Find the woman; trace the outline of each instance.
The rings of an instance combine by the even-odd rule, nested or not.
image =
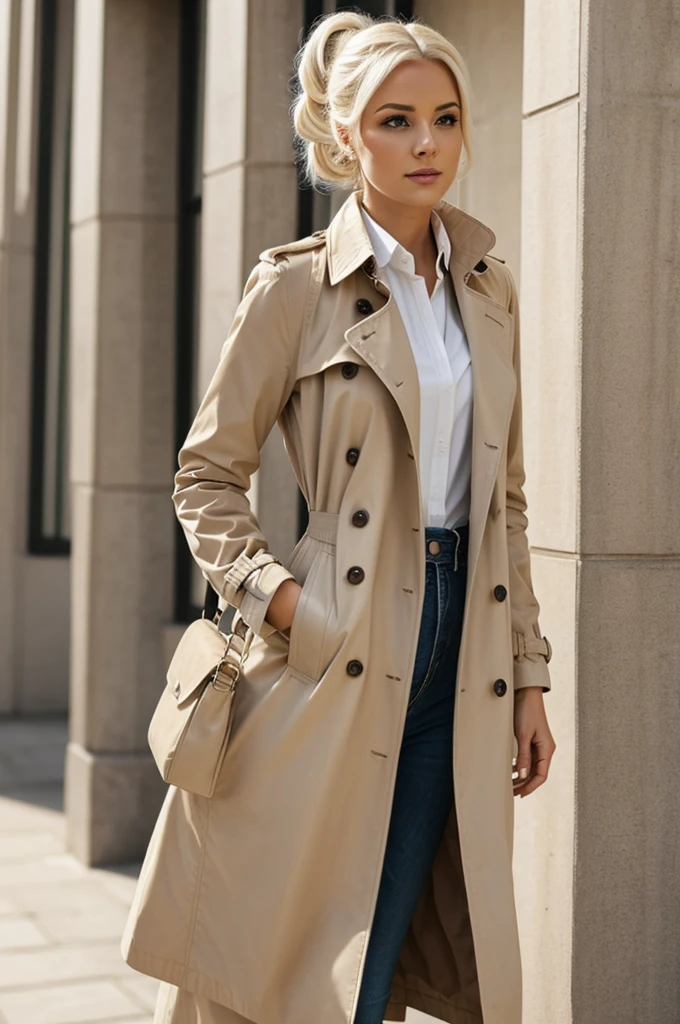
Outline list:
[[[246,285],[217,370],[180,454],[173,501],[201,571],[254,633],[238,691],[235,721],[216,794],[209,800],[170,787],[147,852],[123,942],[123,956],[134,968],[163,980],[155,1018],[168,1024],[367,1024],[404,1019],[407,1005],[453,1024],[521,1024],[521,976],[511,871],[513,794],[529,795],[545,780],[554,747],[543,706],[551,647],[539,629],[525,533],[517,291],[503,262],[487,255],[496,238],[490,229],[442,199],[456,177],[464,149],[469,162],[469,93],[463,60],[447,39],[423,25],[342,13],[320,20],[301,53],[294,126],[305,146],[309,177],[354,189],[325,232],[263,252]],[[277,421],[310,512],[309,526],[286,566],[271,554],[246,495],[264,440]],[[513,783],[513,728],[519,743]]]

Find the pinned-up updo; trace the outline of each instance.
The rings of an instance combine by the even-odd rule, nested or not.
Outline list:
[[[337,134],[336,123],[346,127],[350,138],[356,137],[361,117],[370,98],[392,71],[403,61],[420,59],[439,60],[450,69],[460,93],[460,122],[463,141],[464,171],[458,178],[468,173],[472,165],[470,98],[471,91],[467,69],[460,53],[444,36],[430,27],[417,21],[406,22],[390,17],[374,19],[367,15],[351,12],[341,12],[320,18],[294,60],[300,88],[291,109],[298,150],[309,184],[352,189],[362,187],[360,161],[350,159],[346,148]]]

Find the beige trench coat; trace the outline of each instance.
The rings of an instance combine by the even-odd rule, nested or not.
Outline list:
[[[419,382],[409,340],[390,292],[375,276],[375,261],[354,191],[323,233],[263,252],[246,285],[217,369],[180,454],[174,501],[190,547],[204,574],[255,632],[237,694],[234,726],[215,796],[209,800],[169,787],[146,856],[121,946],[125,960],[134,968],[215,1003],[219,1024],[245,1019],[262,1024],[352,1024],[381,873],[398,758],[418,638],[425,583],[424,525],[419,494]],[[443,200],[436,206],[452,242],[451,272],[470,346],[474,385],[471,503],[467,597],[456,687],[452,753],[455,804],[399,956],[386,1019],[404,1020],[407,1005],[454,1024],[521,1024],[521,972],[511,869],[513,834],[513,687],[549,687],[550,646],[539,630],[526,536],[517,293],[504,262],[486,255],[496,239],[489,227]],[[285,564],[267,561],[267,541],[245,495],[263,443],[276,421],[310,511],[309,527]],[[304,586],[288,637],[265,620],[269,600],[283,578],[292,575]],[[183,1024],[200,1018],[177,1009],[162,1020]],[[364,569],[364,581],[352,585],[346,574],[353,565]]]

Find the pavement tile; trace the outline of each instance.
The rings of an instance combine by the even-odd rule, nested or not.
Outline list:
[[[0,884],[0,901],[7,900],[10,904],[24,912],[48,913],[54,911],[66,910],[73,912],[103,912],[108,908],[115,912],[120,905],[120,901],[108,892],[98,883],[86,877],[73,880],[60,880],[58,884],[47,881],[36,884],[15,885],[7,888]],[[4,874],[0,870],[0,883]]]
[[[71,906],[47,913],[38,910],[36,920],[41,930],[54,944],[70,944],[104,940],[119,941],[122,935],[128,914],[127,908],[121,904],[101,901],[96,909],[89,907],[84,911],[75,912]]]
[[[54,832],[65,837],[65,818],[59,806],[53,807],[62,799],[63,785],[31,790],[30,793],[17,794],[16,790],[12,791],[4,790],[0,796],[0,835],[13,832],[24,832],[33,830]]]
[[[141,863],[109,868],[90,868],[87,876],[100,882],[103,889],[124,903],[127,908],[131,905],[141,867]]]
[[[0,895],[0,916],[10,915],[14,915],[18,913],[20,908],[16,902],[7,895]]]
[[[12,950],[47,946],[48,942],[41,930],[36,925],[32,919],[24,915],[22,916],[0,918],[0,952]]]
[[[0,865],[13,861],[23,861],[40,859],[50,855],[63,853],[63,842],[60,837],[50,832],[30,831],[4,835],[0,841]],[[0,867],[0,882],[2,878],[2,871]]]
[[[84,980],[97,977],[104,978],[129,977],[132,969],[122,959],[119,942],[112,942],[81,945],[54,946],[25,952],[13,952],[0,955],[0,991],[64,981]]]
[[[149,1010],[153,1013],[156,1004],[160,982],[156,979],[145,975],[135,973],[132,977],[119,982],[119,987],[137,1001],[141,1009]]]
[[[86,1022],[123,1021],[127,1024],[141,1020],[138,1004],[111,981],[98,981],[36,988],[26,991],[0,994],[0,1009],[8,1024],[82,1024]]]
[[[159,982],[133,971],[121,958],[120,942],[141,867],[140,863],[87,868],[68,851],[66,824],[63,808],[63,768],[67,734],[66,720],[0,720],[0,1024],[152,1024]]]

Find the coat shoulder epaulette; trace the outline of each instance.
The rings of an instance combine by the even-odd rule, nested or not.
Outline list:
[[[480,259],[474,267],[474,272],[478,275],[484,274],[488,270],[489,264],[485,261],[490,258],[495,260],[504,264],[505,260],[488,252],[484,258]]]
[[[310,235],[300,239],[266,249],[260,253],[259,258],[274,264],[281,258],[285,258],[288,253],[296,253],[309,251],[325,244],[326,238],[326,231],[325,230],[317,231]]]

